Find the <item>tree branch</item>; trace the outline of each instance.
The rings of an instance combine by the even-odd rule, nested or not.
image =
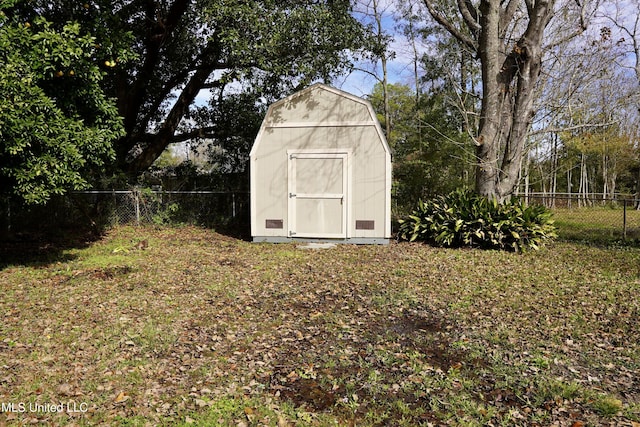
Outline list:
[[[574,38],[586,31],[588,24],[586,14],[587,16],[587,11],[586,4],[589,2],[585,1],[581,5],[579,0],[575,0],[576,4],[580,7],[580,19],[579,17],[580,24],[578,28],[573,32],[565,37],[553,42],[549,45],[546,45],[543,49],[548,51],[560,45],[561,45]]]
[[[517,10],[520,3],[519,0],[510,0],[506,7],[502,11],[500,15],[499,28],[500,26],[501,37],[505,35],[508,25],[512,20]]]
[[[423,0],[430,14],[433,18],[437,22],[450,33],[453,37],[457,39],[471,50],[477,53],[478,46],[477,42],[464,34],[459,30],[448,20],[439,13],[435,8],[431,0]]]
[[[140,120],[140,127],[143,129],[147,129],[149,123],[153,117],[160,109],[161,104],[166,101],[171,91],[187,78],[187,72],[178,74],[172,78],[165,84],[161,90],[154,94],[155,101],[148,110],[147,114]]]
[[[125,107],[127,114],[124,114],[125,122],[125,127],[129,132],[136,125],[137,119],[137,114],[143,102],[150,78],[154,71],[160,58],[160,51],[167,38],[171,36],[172,33],[186,12],[189,5],[189,0],[176,0],[171,5],[166,17],[160,17],[154,0],[147,0],[146,21],[149,24],[147,37],[145,41],[146,54],[144,63],[137,76],[136,80],[129,91]]]
[[[530,15],[533,13],[535,6],[535,4],[533,0],[525,0],[525,4],[527,9],[528,14]]]
[[[353,70],[356,71],[362,72],[369,75],[374,78],[377,82],[381,83],[383,81],[382,80],[378,75],[371,71],[363,68],[358,67],[354,67]]]
[[[200,65],[207,58],[206,67],[213,67],[214,70],[226,69],[230,67],[229,63],[218,61],[217,46],[217,41],[213,39],[203,50],[182,72],[177,74],[167,81],[158,93],[154,94],[155,102],[149,110],[148,114],[141,120],[142,128],[146,129],[154,114],[159,110],[162,103],[166,101],[170,93],[180,84],[186,80],[191,72],[195,72],[204,65]],[[206,84],[200,89],[209,89],[221,87],[226,83],[220,79]]]
[[[473,34],[475,34],[480,31],[481,27],[478,21],[478,13],[472,3],[468,0],[458,0],[458,7],[464,20],[464,21]]]
[[[168,145],[173,142],[173,138],[180,122],[189,108],[199,91],[201,86],[207,79],[215,67],[211,66],[198,69],[191,77],[177,99],[152,142],[144,148],[143,152],[139,154],[133,162],[128,165],[129,172],[133,173],[148,168]]]
[[[581,6],[580,0],[575,0],[576,5],[580,8],[580,25],[584,32],[584,29],[585,31],[587,27],[586,16],[586,2],[585,0]]]
[[[576,130],[584,129],[601,128],[610,126],[616,124],[620,122],[619,120],[615,120],[604,123],[591,123],[581,124],[563,127],[549,127],[531,132],[528,133],[529,136],[533,136],[541,134],[550,133],[558,133],[571,131]]]
[[[210,127],[206,127],[195,129],[191,131],[182,133],[180,134],[174,135],[171,142],[176,143],[182,142],[198,138],[203,139],[210,138],[208,139],[213,139],[216,137],[215,132],[216,128],[212,126]]]

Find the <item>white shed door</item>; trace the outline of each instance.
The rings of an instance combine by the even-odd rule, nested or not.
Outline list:
[[[289,236],[294,237],[333,238],[346,238],[347,220],[348,153],[344,152],[339,153],[289,152],[288,170],[289,174],[288,182],[289,194],[288,208],[289,220]]]

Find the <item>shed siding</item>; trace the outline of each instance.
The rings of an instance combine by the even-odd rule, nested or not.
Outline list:
[[[279,105],[277,103],[271,110],[266,119],[266,126],[275,126],[288,125],[306,122],[307,123],[366,122],[371,122],[371,118],[368,110],[365,105],[354,103],[354,101],[345,97],[337,96],[333,93],[321,90],[319,91],[308,91],[292,97]]]
[[[347,220],[348,236],[356,238],[375,238],[388,237],[388,211],[390,176],[389,154],[385,143],[380,141],[381,136],[379,126],[367,105],[326,90],[308,90],[273,105],[268,112],[251,154],[252,170],[252,236],[287,236],[289,230],[288,215],[288,163],[287,150],[348,150],[350,154],[351,169],[349,203],[347,210]],[[282,219],[282,229],[267,227],[267,222],[272,225]],[[356,230],[356,221],[365,221],[366,226]]]

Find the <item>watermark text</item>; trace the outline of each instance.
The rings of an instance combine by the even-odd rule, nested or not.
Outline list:
[[[0,413],[11,413],[15,414],[26,413],[64,413],[68,414],[77,413],[86,413],[90,406],[85,402],[78,402],[70,400],[72,401],[54,403],[54,402],[47,403],[25,402],[0,402]]]

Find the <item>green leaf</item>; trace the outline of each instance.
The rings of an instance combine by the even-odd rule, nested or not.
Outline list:
[[[540,207],[524,207],[517,198],[501,204],[476,195],[468,191],[455,191],[449,195],[438,197],[434,203],[421,203],[423,210],[416,210],[402,222],[400,237],[413,241],[420,240],[442,246],[472,245],[487,248],[519,251],[538,248],[541,241],[556,237],[555,228],[547,222],[548,210]],[[531,221],[525,221],[527,215]],[[547,223],[540,227],[540,222]],[[539,236],[534,239],[530,236]]]

